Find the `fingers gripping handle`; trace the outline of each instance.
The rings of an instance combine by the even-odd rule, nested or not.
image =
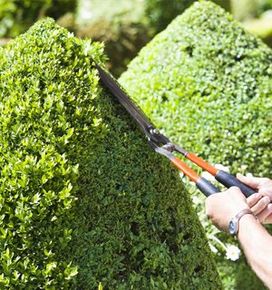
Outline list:
[[[255,190],[250,187],[246,185],[240,181],[234,176],[222,170],[219,170],[215,176],[216,180],[228,188],[234,186],[239,187],[243,194],[247,197],[248,197],[256,192]]]

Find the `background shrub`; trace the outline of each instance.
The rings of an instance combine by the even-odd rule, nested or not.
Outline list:
[[[147,0],[145,4],[146,6],[146,14],[148,17],[150,22],[155,28],[157,33],[166,28],[169,23],[177,16],[190,6],[193,3],[197,0],[174,0],[170,1],[166,0]],[[214,0],[213,2],[217,3],[223,7],[228,10],[230,9],[230,0]]]
[[[128,63],[137,53],[154,35],[162,30],[179,14],[180,14],[196,0],[109,0],[105,1],[93,0],[78,0],[78,6],[76,18],[76,22],[77,26],[76,30],[79,37],[88,37],[92,39],[105,42],[105,52],[109,57],[109,61],[108,65],[113,74],[117,76],[121,74],[125,69]],[[229,8],[229,0],[214,0],[226,8]]]
[[[203,157],[214,163],[221,163],[230,167],[233,172],[251,172],[257,175],[269,176],[271,172],[271,140],[272,130],[271,126],[272,114],[271,90],[272,58],[271,50],[259,40],[244,31],[239,24],[220,8],[210,2],[204,1],[194,5],[169,25],[167,29],[154,38],[139,54],[137,58],[130,63],[128,71],[121,76],[120,81],[126,88],[152,120],[177,142],[189,150],[197,152]],[[257,285],[252,282],[252,289],[261,289]]]
[[[259,37],[266,43],[270,46],[272,46],[272,0],[231,0],[231,11],[235,18],[242,22],[244,27],[249,31],[255,35]]]
[[[145,139],[124,110],[108,92],[100,86],[98,76],[92,60],[103,61],[101,45],[77,39],[65,30],[56,25],[53,20],[47,19],[36,24],[25,34],[13,41],[4,49],[0,49],[0,99],[0,141],[1,145],[0,210],[0,288],[20,289],[97,289],[100,281],[104,289],[221,289],[217,274],[205,237],[190,200],[175,170],[171,169],[167,160],[151,151]]]
[[[137,52],[157,33],[164,29],[175,17],[181,13],[196,0],[110,0],[103,1],[97,0],[40,0],[36,1],[24,0],[0,0],[0,45],[5,45],[9,39],[14,37],[25,31],[38,19],[48,16],[53,17],[61,26],[65,27],[70,31],[75,32],[77,36],[84,38],[88,37],[94,40],[103,41],[105,44],[105,51],[109,58],[106,66],[118,77],[126,68],[129,61],[136,56]],[[242,21],[246,20],[245,26],[249,31],[262,38],[267,44],[272,45],[272,27],[271,14],[266,12],[272,8],[272,0],[212,0],[234,14],[236,18]]]
[[[0,0],[0,37],[14,37],[18,35],[26,30],[38,19],[45,16],[50,16],[56,19],[58,18],[67,12],[75,10],[76,4],[76,0],[40,0],[36,1],[26,0]]]
[[[151,28],[147,23],[144,17],[144,8],[145,2],[138,0],[133,1],[129,0],[119,0],[118,3],[114,0],[103,1],[93,0],[91,1],[79,0],[76,17],[76,34],[81,38],[90,38],[96,41],[102,41],[105,45],[105,51],[109,58],[108,67],[115,75],[119,75],[124,71],[127,64],[137,53],[151,38],[154,33]]]
[[[90,1],[82,0],[78,0],[78,6],[76,18],[77,30],[78,37],[87,37],[99,41],[105,42],[105,52],[109,57],[108,68],[117,76],[121,74],[125,69],[128,62],[135,57],[137,53],[156,33],[162,29],[180,12],[184,10],[186,6],[190,5],[195,0],[170,1],[128,0],[114,0],[102,1],[94,0]]]
[[[249,19],[256,18],[260,16],[265,12],[272,9],[272,1],[270,0],[231,0],[231,10],[235,18],[241,21],[243,21]]]

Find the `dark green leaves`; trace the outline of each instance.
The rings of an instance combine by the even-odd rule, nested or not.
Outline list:
[[[272,51],[258,39],[245,32],[238,23],[233,20],[231,16],[215,5],[208,1],[197,2],[182,15],[172,22],[165,31],[158,35],[140,52],[138,57],[132,61],[127,72],[123,74],[120,80],[122,84],[159,128],[163,130],[174,141],[189,150],[196,152],[206,159],[213,163],[219,163],[230,167],[233,173],[240,172],[250,172],[260,176],[271,176],[271,169],[272,103],[271,99],[272,91],[271,83],[272,71]],[[261,289],[256,284],[252,283],[252,289]],[[227,272],[225,267],[222,272]]]
[[[0,288],[25,289],[97,289],[100,281],[105,289],[148,289],[153,286],[160,289],[219,289],[220,285],[208,247],[196,215],[192,210],[188,196],[177,174],[170,167],[168,161],[157,155],[149,148],[144,138],[125,111],[109,93],[101,87],[92,59],[102,63],[102,45],[77,39],[49,19],[38,23],[0,52],[1,65],[0,70],[0,264]],[[202,264],[203,270],[195,271]]]

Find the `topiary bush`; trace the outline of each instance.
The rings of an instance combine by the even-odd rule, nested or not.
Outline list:
[[[176,170],[171,168],[168,161],[151,150],[142,134],[123,108],[100,83],[93,61],[104,62],[101,45],[80,40],[55,24],[53,20],[48,19],[39,22],[26,33],[7,45],[5,49],[0,48],[0,127],[0,169],[0,289],[97,289],[99,284],[104,289],[221,289],[216,269],[205,236],[195,213],[192,209],[190,199],[179,178]]]
[[[272,51],[259,40],[244,31],[237,22],[233,21],[232,17],[214,4],[204,1],[195,5],[175,21],[144,48],[136,59],[132,61],[127,72],[123,74],[120,80],[130,93],[139,103],[148,115],[161,127],[178,142],[202,155],[212,161],[230,166],[234,172],[240,171],[246,166],[247,170],[255,174],[270,175],[271,167],[269,160],[271,153],[270,138],[272,131],[270,124],[271,118],[271,84],[269,80],[272,73]]]
[[[169,23],[177,16],[190,6],[190,5],[197,0],[182,0],[184,1],[176,0],[169,1],[167,0],[149,0],[145,2],[146,8],[146,15],[148,16],[148,20],[152,25],[152,26],[156,27],[156,32],[159,32],[166,28]],[[217,3],[223,7],[228,10],[230,9],[230,0],[212,0]]]
[[[272,53],[270,49],[258,39],[243,30],[238,22],[234,21],[231,16],[213,3],[205,1],[195,4],[169,25],[167,29],[154,38],[140,53],[138,57],[131,62],[127,71],[121,76],[120,81],[152,120],[179,144],[189,150],[196,152],[204,158],[214,163],[220,163],[230,167],[232,172],[251,172],[257,175],[269,176],[271,172],[271,166],[272,104],[271,99]],[[261,289],[252,282],[252,289]]]

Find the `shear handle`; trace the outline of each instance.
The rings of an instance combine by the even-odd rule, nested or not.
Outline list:
[[[218,193],[220,190],[207,180],[205,178],[198,176],[199,175],[184,162],[177,157],[172,154],[171,149],[170,151],[165,148],[165,146],[160,147],[155,144],[151,141],[150,140],[150,144],[156,152],[168,158],[176,168],[189,178],[192,182],[194,182],[201,192],[207,197],[211,195],[211,194]]]
[[[201,192],[207,197],[213,194],[220,192],[221,191],[210,182],[204,178],[197,175],[197,173],[189,167],[186,163],[182,161],[178,158],[174,156],[171,160],[172,163],[192,181],[193,181]]]
[[[243,183],[234,176],[231,174],[222,170],[220,170],[211,165],[207,162],[201,158],[192,153],[186,152],[188,153],[183,154],[185,157],[194,163],[214,176],[217,181],[218,181],[226,187],[229,188],[233,186],[234,186],[238,187],[245,196],[248,197],[256,192],[253,188],[250,187]],[[179,150],[176,151],[180,152]]]

